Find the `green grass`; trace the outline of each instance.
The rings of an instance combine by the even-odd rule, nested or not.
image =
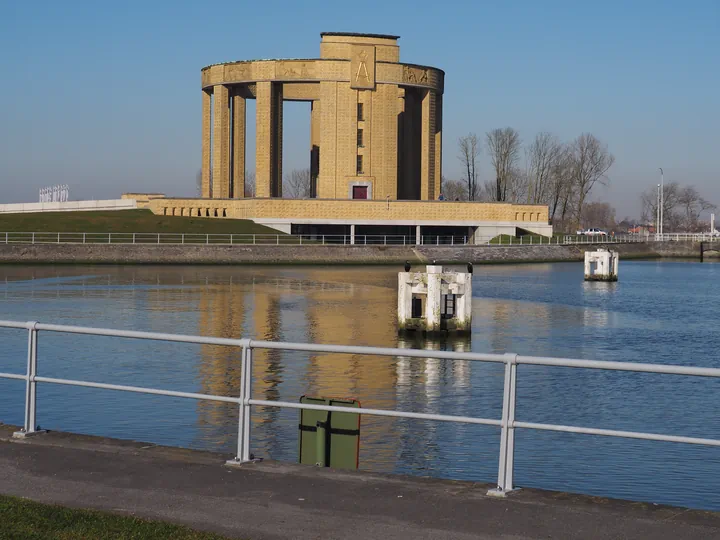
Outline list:
[[[279,234],[276,230],[257,224],[249,220],[171,216],[159,216],[146,209],[137,210],[65,212],[52,212],[0,215],[0,232],[48,232],[53,233],[77,232],[94,233],[153,233],[238,234]]]
[[[547,244],[550,242],[554,244],[558,243],[562,243],[562,235],[554,235],[550,240],[548,237],[534,234],[529,234],[518,237],[502,234],[504,235],[499,235],[490,240],[490,244],[510,245],[523,244],[523,245]]]
[[[0,538],[9,538],[47,540],[60,540],[81,539],[85,540],[104,539],[128,539],[219,540],[226,538],[215,534],[199,532],[185,527],[161,522],[151,521],[94,511],[73,509],[38,503],[14,497],[0,496]]]

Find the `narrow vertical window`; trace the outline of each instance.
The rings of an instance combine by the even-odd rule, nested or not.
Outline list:
[[[357,159],[357,174],[362,176],[363,172],[363,156],[358,154]]]
[[[358,121],[362,121],[364,120],[364,116],[363,103],[358,103],[357,106],[357,119]]]
[[[364,146],[363,139],[363,131],[362,129],[358,129],[357,132],[357,145],[358,147],[362,147]]]

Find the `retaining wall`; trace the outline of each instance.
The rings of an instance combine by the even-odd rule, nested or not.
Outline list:
[[[435,261],[439,263],[498,263],[582,261],[586,250],[597,249],[597,245],[507,246],[344,246],[255,245],[251,246],[197,245],[57,244],[0,244],[0,263],[101,264],[402,264],[407,260],[414,264]],[[700,244],[695,242],[651,242],[613,245],[612,249],[620,251],[621,259],[670,257],[677,258],[700,258]]]
[[[136,200],[130,199],[112,199],[110,200],[94,200],[35,203],[20,203],[0,204],[0,214],[17,213],[60,212],[63,211],[90,211],[113,210],[124,210],[137,208]]]

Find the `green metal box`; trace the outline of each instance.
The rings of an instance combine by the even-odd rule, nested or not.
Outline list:
[[[299,463],[344,469],[357,469],[359,461],[360,423],[360,414],[331,411],[306,410],[300,409],[299,436]],[[299,403],[317,405],[351,407],[360,408],[360,402],[354,399],[326,398],[302,396]]]

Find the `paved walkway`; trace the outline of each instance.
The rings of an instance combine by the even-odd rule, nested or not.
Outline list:
[[[223,466],[228,456],[91,437],[51,433],[20,441],[10,439],[12,428],[0,425],[0,493],[26,497],[42,502],[98,509],[173,522],[251,540],[308,539],[436,539],[658,539],[720,539],[720,514],[533,490],[522,490],[505,500],[486,497],[487,485],[356,472],[340,472],[288,464],[265,463],[234,467]]]

